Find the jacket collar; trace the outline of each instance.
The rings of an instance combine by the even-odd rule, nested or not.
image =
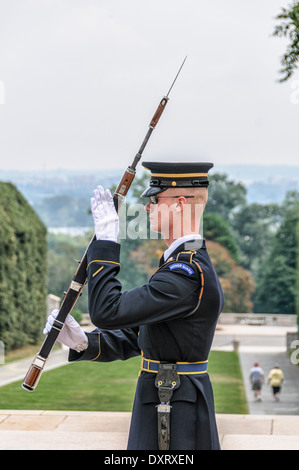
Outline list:
[[[206,248],[205,240],[200,236],[189,235],[191,236],[182,237],[171,244],[169,248],[165,251],[160,259],[159,266],[160,266],[165,262],[171,257],[176,257],[180,252],[184,251],[197,250],[201,248]]]

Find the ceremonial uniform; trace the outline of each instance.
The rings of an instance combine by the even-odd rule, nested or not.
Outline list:
[[[120,244],[104,240],[97,240],[92,243],[87,254],[88,267],[89,311],[92,322],[97,328],[88,335],[88,348],[80,353],[70,349],[69,361],[86,360],[104,362],[127,359],[142,354],[141,371],[138,380],[135,397],[128,443],[128,450],[158,450],[157,406],[160,402],[155,382],[160,364],[175,364],[179,380],[179,386],[174,388],[170,402],[171,407],[170,420],[170,450],[207,449],[220,449],[215,417],[213,393],[207,370],[207,363],[218,317],[223,307],[223,296],[220,284],[206,249],[205,241],[199,237],[188,236],[176,241],[174,250],[168,249],[166,259],[161,258],[160,265],[147,284],[122,293],[122,286],[116,277],[120,268],[119,258]]]
[[[126,292],[121,293],[121,284],[115,277],[120,268],[119,261],[120,245],[107,241],[94,241],[88,253],[88,280],[91,321],[99,328],[88,334],[89,346],[83,353],[70,352],[69,360],[91,360],[106,362],[120,359],[124,360],[142,353],[144,358],[156,361],[203,363],[207,361],[218,317],[222,309],[223,299],[220,284],[207,252],[204,240],[198,242],[203,245],[193,253],[184,253],[184,244],[178,247],[167,262],[163,262],[148,284]],[[219,445],[214,413],[213,395],[208,373],[200,372],[195,374],[181,375],[181,386],[173,392],[171,418],[171,449],[218,449]],[[155,373],[143,371],[138,380],[128,445],[128,449],[157,449],[157,412],[155,406],[159,403],[157,389],[154,384]]]

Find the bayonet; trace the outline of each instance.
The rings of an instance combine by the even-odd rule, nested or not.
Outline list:
[[[171,86],[166,96],[167,97],[169,96],[170,92],[176,81],[178,76],[179,75],[184,64],[187,58],[187,56],[186,56],[181,65],[173,82],[171,85]]]

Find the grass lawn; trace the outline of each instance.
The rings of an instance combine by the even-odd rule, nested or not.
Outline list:
[[[140,367],[140,356],[126,361],[118,361],[111,363],[104,363],[84,362],[72,363],[42,374],[41,379],[35,391],[31,393],[26,391],[21,388],[22,381],[15,382],[0,388],[0,409],[62,410],[101,411],[131,411],[133,402],[138,372]],[[209,361],[209,371],[214,391],[216,413],[229,413],[244,414],[248,413],[247,405],[238,356],[235,352],[223,352],[211,351]]]
[[[209,365],[208,369],[213,387],[215,403],[215,412],[221,414],[248,414],[248,408],[246,396],[238,354],[235,352],[229,352],[211,351],[209,359]]]

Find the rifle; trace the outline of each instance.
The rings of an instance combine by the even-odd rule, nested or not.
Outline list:
[[[94,234],[79,264],[76,272],[70,284],[62,302],[59,312],[54,322],[50,331],[45,338],[43,343],[39,351],[35,357],[24,379],[22,386],[26,391],[34,391],[40,378],[47,360],[58,336],[63,327],[68,314],[71,312],[84,287],[87,282],[87,253],[91,244],[96,238]],[[131,165],[128,166],[113,196],[114,205],[118,212],[131,185],[134,179],[137,165],[142,156],[145,147],[162,114],[169,99],[168,96],[184,64],[187,57],[186,56],[166,96],[162,98],[152,119],[149,124],[149,128],[143,141]]]

